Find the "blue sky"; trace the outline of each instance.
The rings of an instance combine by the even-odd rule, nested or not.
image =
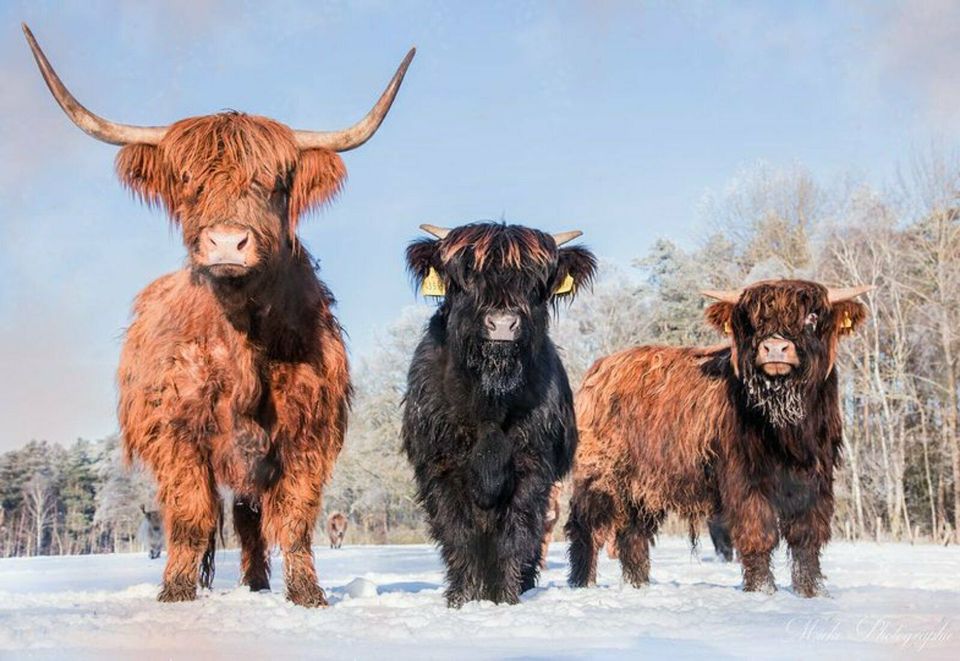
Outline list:
[[[0,359],[0,451],[38,437],[68,443],[78,436],[98,437],[116,430],[114,372],[131,299],[150,280],[181,265],[184,248],[160,211],[143,208],[113,178],[114,147],[93,141],[69,123],[46,91],[19,30],[26,20],[67,85],[91,109],[121,122],[155,124],[229,108],[270,116],[298,128],[331,129],[348,125],[366,112],[411,44],[419,49],[393,110],[374,140],[344,157],[351,177],[340,200],[301,224],[303,240],[322,262],[322,275],[336,295],[355,361],[377,342],[378,331],[416,300],[402,265],[403,249],[423,222],[447,225],[499,217],[549,230],[583,229],[585,240],[604,260],[626,264],[661,236],[691,246],[703,233],[699,202],[752,162],[807,166],[823,181],[850,173],[882,186],[912,151],[938,139],[954,142],[960,123],[960,5],[947,1],[895,4],[869,2],[825,3],[428,2],[402,1],[244,3],[176,0],[169,2],[5,2],[0,8]]]

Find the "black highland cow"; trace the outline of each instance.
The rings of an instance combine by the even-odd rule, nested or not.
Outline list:
[[[423,293],[445,296],[416,351],[409,372],[402,433],[404,450],[415,470],[419,498],[427,514],[431,534],[438,543],[448,572],[447,603],[455,608],[472,599],[517,604],[520,594],[534,586],[539,572],[545,513],[553,484],[569,472],[577,441],[572,395],[562,363],[548,333],[551,306],[592,280],[596,258],[583,247],[558,247],[580,235],[579,231],[554,236],[520,226],[479,222],[450,230],[427,225],[420,226],[440,240],[418,240],[407,249],[408,269],[419,282],[427,281]]]

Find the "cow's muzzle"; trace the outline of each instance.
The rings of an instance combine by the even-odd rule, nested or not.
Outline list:
[[[205,229],[201,232],[197,254],[199,265],[207,269],[215,276],[231,276],[240,275],[255,265],[258,261],[256,240],[252,232],[245,228],[222,224]]]
[[[790,374],[800,363],[795,344],[779,335],[774,335],[762,341],[758,348],[756,363],[768,376],[784,376]]]
[[[520,317],[516,312],[502,311],[494,311],[486,314],[483,319],[485,339],[493,341],[502,341],[509,342],[516,341],[520,332]]]

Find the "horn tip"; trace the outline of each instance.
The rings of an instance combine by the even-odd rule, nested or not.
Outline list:
[[[411,63],[413,59],[416,54],[416,47],[414,46],[408,51],[401,63],[399,70],[404,76]]]

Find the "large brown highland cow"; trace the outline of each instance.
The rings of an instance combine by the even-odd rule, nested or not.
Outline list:
[[[411,50],[372,111],[354,127],[335,132],[296,131],[271,119],[230,112],[185,119],[165,127],[137,127],[110,122],[83,108],[61,82],[25,25],[24,32],[45,80],[60,106],[81,129],[101,141],[121,146],[115,165],[121,181],[148,204],[161,204],[181,229],[189,257],[186,267],[153,282],[136,298],[133,321],[127,332],[118,373],[120,426],[127,455],[145,461],[157,478],[169,550],[160,601],[194,600],[199,576],[205,586],[211,584],[214,540],[221,512],[218,484],[234,490],[234,520],[242,548],[242,579],[253,591],[269,588],[269,545],[281,547],[288,599],[306,607],[326,604],[314,570],[311,537],[321,504],[321,494],[343,442],[350,391],[347,360],[340,327],[331,310],[333,297],[316,275],[314,261],[296,238],[300,215],[329,201],[339,190],[347,173],[338,153],[358,147],[374,134],[391,106],[413,54]]]
[[[745,590],[775,591],[769,559],[782,534],[789,546],[793,563],[792,584],[796,593],[809,598],[822,592],[820,549],[829,539],[833,507],[833,472],[840,459],[841,423],[835,362],[839,336],[854,330],[866,316],[866,308],[852,299],[871,288],[829,289],[813,282],[787,280],[759,283],[737,292],[704,292],[717,301],[705,311],[710,324],[733,336],[730,345],[711,349],[641,346],[601,359],[587,372],[575,404],[580,441],[575,459],[574,490],[566,532],[570,541],[571,585],[582,586],[595,582],[597,550],[614,533],[624,578],[637,587],[649,582],[649,545],[667,511],[672,511],[695,522],[717,514],[728,528],[742,564]]]

